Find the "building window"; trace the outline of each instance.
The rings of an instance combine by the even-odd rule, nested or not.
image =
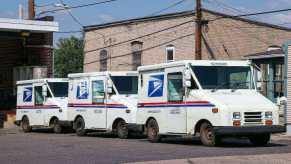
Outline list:
[[[166,48],[166,56],[167,62],[173,62],[175,59],[175,47],[172,45],[168,45]]]
[[[107,71],[107,62],[108,54],[107,50],[101,50],[100,53],[100,71]]]
[[[132,51],[132,70],[137,70],[137,67],[141,66],[142,62],[141,64],[142,60],[141,62],[142,57],[142,53],[143,43],[138,41],[135,41],[131,43]]]

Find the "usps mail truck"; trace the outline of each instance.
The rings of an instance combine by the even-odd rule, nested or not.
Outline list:
[[[162,137],[169,136],[189,136],[198,135],[204,145],[213,146],[219,144],[222,138],[226,136],[248,137],[253,144],[260,145],[267,144],[270,139],[270,134],[275,133],[284,132],[286,127],[279,125],[278,107],[262,95],[256,89],[254,69],[249,61],[212,61],[200,60],[198,61],[181,61],[155,65],[145,66],[138,67],[139,76],[137,124],[144,125],[144,131],[147,135],[149,140],[153,142],[158,142]]]
[[[119,138],[127,138],[130,131],[134,131],[135,130],[137,102],[137,88],[138,76],[137,72],[96,72],[94,73],[87,73],[69,74],[69,119],[73,122],[73,126],[76,131],[77,135],[82,136],[89,132],[95,131],[102,132],[112,132],[118,135]]]
[[[48,127],[52,128],[55,133],[60,133],[66,128],[68,129],[73,127],[68,120],[67,122],[67,108],[68,98],[67,100],[68,92],[68,79],[50,78],[52,79],[40,79],[20,81],[17,82],[17,101],[16,124],[22,127],[24,132],[30,132],[33,127],[41,128],[42,127]]]

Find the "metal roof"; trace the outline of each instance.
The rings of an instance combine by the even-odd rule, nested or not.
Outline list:
[[[167,63],[158,64],[152,65],[142,66],[138,67],[138,71],[143,71],[161,69],[165,68],[181,66],[190,64],[192,66],[248,66],[251,64],[250,61],[246,60],[180,60],[182,61],[178,61]]]
[[[46,78],[42,79],[35,79],[27,80],[17,81],[16,83],[17,85],[30,84],[37,83],[52,82],[68,82],[68,79],[66,78]]]
[[[23,31],[27,30],[27,31],[46,32],[55,32],[59,31],[59,24],[56,22],[46,21],[32,20],[14,19],[4,18],[0,18],[0,30],[3,31]]]
[[[104,76],[136,76],[138,75],[137,71],[107,71],[103,72],[97,72],[81,73],[77,73],[69,74],[68,77],[71,78],[89,77]]]

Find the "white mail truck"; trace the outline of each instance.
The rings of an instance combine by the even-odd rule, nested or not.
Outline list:
[[[35,127],[37,128],[48,127],[52,128],[55,133],[61,133],[65,129],[72,129],[72,125],[67,119],[67,110],[68,98],[67,100],[68,92],[68,79],[51,78],[49,79],[40,79],[20,81],[17,82],[17,99],[16,122],[15,120],[16,125],[21,126],[24,132],[29,132]]]
[[[219,144],[222,138],[226,136],[248,137],[251,142],[256,145],[263,145],[268,143],[271,133],[285,132],[285,127],[280,125],[278,119],[278,107],[262,95],[256,90],[256,86],[254,72],[254,68],[249,61],[216,61],[198,60],[196,61],[182,61],[146,66],[142,66],[138,68],[139,76],[137,124],[144,125],[144,131],[147,135],[149,140],[153,142],[158,142],[162,137],[169,136],[189,136],[198,135],[204,145],[213,146]]]
[[[139,131],[135,129],[136,118],[137,100],[138,76],[137,72],[99,72],[87,73],[69,74],[69,118],[73,123],[73,127],[76,131],[77,135],[82,136],[89,132],[95,131],[102,132],[112,132],[120,138],[127,138],[130,131]]]

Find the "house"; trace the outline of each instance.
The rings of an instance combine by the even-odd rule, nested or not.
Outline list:
[[[194,59],[195,53],[195,39],[194,35],[195,29],[195,13],[192,11],[185,11],[176,13],[132,19],[84,27],[85,52],[84,67],[84,72],[102,71],[109,70],[113,71],[126,70],[134,70],[141,65],[145,65],[168,62],[185,59]],[[279,26],[239,17],[233,17],[229,15],[209,10],[203,9],[204,20],[208,23],[203,27],[202,50],[202,59],[225,59],[229,60],[242,59],[247,55],[255,54],[265,52],[270,46],[275,45],[281,46],[284,41],[291,38],[291,29]]]
[[[0,112],[7,111],[11,111],[11,109],[15,109],[16,100],[15,83],[18,80],[22,80],[34,78],[47,77],[51,77],[53,72],[52,68],[53,54],[53,32],[58,31],[59,27],[57,22],[53,22],[53,17],[45,17],[39,20],[32,20],[14,19],[0,18],[0,100]]]

